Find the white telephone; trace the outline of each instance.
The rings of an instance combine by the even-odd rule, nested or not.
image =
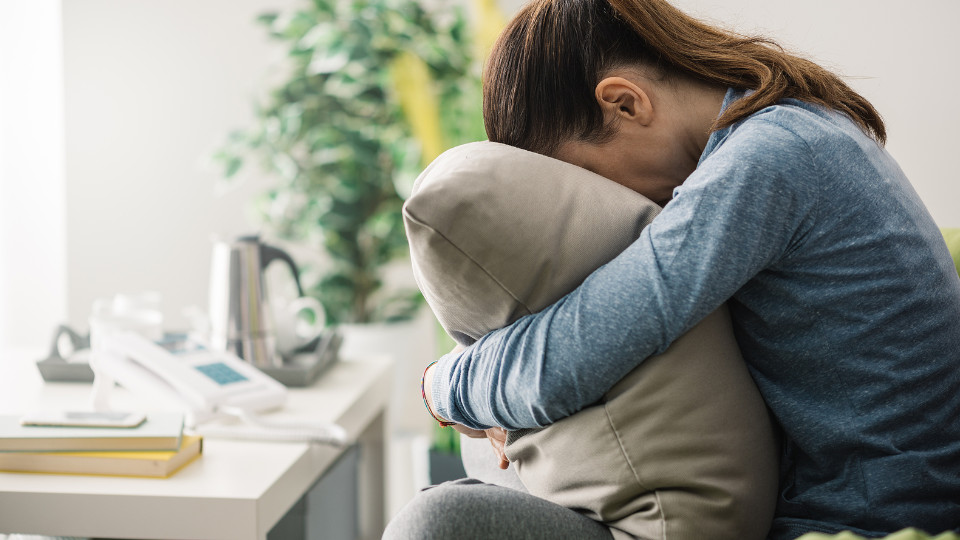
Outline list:
[[[286,403],[287,387],[230,353],[211,351],[201,348],[175,353],[134,332],[113,332],[99,337],[91,362],[95,376],[93,400],[95,408],[106,409],[110,390],[116,383],[142,396],[175,395],[183,405],[187,416],[187,425],[202,434],[225,437],[282,440],[304,440],[343,444],[347,438],[344,429],[334,424],[292,423],[279,424],[260,418],[256,413],[279,408]],[[240,417],[251,426],[238,426],[212,425],[205,431],[203,424],[224,416]]]

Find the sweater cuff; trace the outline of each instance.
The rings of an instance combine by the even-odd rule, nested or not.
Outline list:
[[[434,366],[435,371],[433,375],[431,387],[433,411],[439,417],[448,421],[456,421],[453,416],[456,407],[450,402],[450,382],[456,361],[456,355],[449,354],[440,358]]]

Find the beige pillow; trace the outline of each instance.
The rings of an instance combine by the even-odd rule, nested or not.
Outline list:
[[[663,355],[646,359],[593,406],[545,428],[510,432],[506,452],[524,485],[533,494],[574,509],[609,525],[616,538],[762,540],[772,520],[777,490],[777,443],[767,409],[746,369],[734,339],[725,306],[673,343]],[[418,178],[403,211],[416,280],[446,332],[464,345],[521,317],[547,307],[580,284],[586,276],[627,247],[660,210],[655,204],[627,188],[573,165],[501,144],[482,142],[460,146],[441,155]]]

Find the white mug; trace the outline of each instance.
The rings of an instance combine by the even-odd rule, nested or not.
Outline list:
[[[278,298],[270,302],[271,311],[274,319],[276,341],[278,350],[281,354],[286,355],[309,342],[321,334],[325,325],[325,313],[321,304],[314,297],[302,296],[289,301]],[[311,312],[310,321],[304,316],[307,312]]]

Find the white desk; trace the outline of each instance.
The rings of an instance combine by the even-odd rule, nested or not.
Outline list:
[[[234,441],[206,438],[202,457],[167,479],[0,473],[0,533],[15,533],[122,538],[261,540],[344,451],[327,446],[293,443]],[[359,528],[362,538],[380,538],[384,523],[384,411],[390,391],[391,363],[387,358],[345,359],[334,365],[310,388],[291,390],[287,407],[276,418],[304,418],[339,422],[360,445],[359,484]],[[37,357],[18,351],[0,351],[0,413],[8,414],[53,407],[86,408],[91,385],[72,383],[44,383],[33,362]],[[123,407],[136,403],[136,397],[118,389],[115,402]]]

